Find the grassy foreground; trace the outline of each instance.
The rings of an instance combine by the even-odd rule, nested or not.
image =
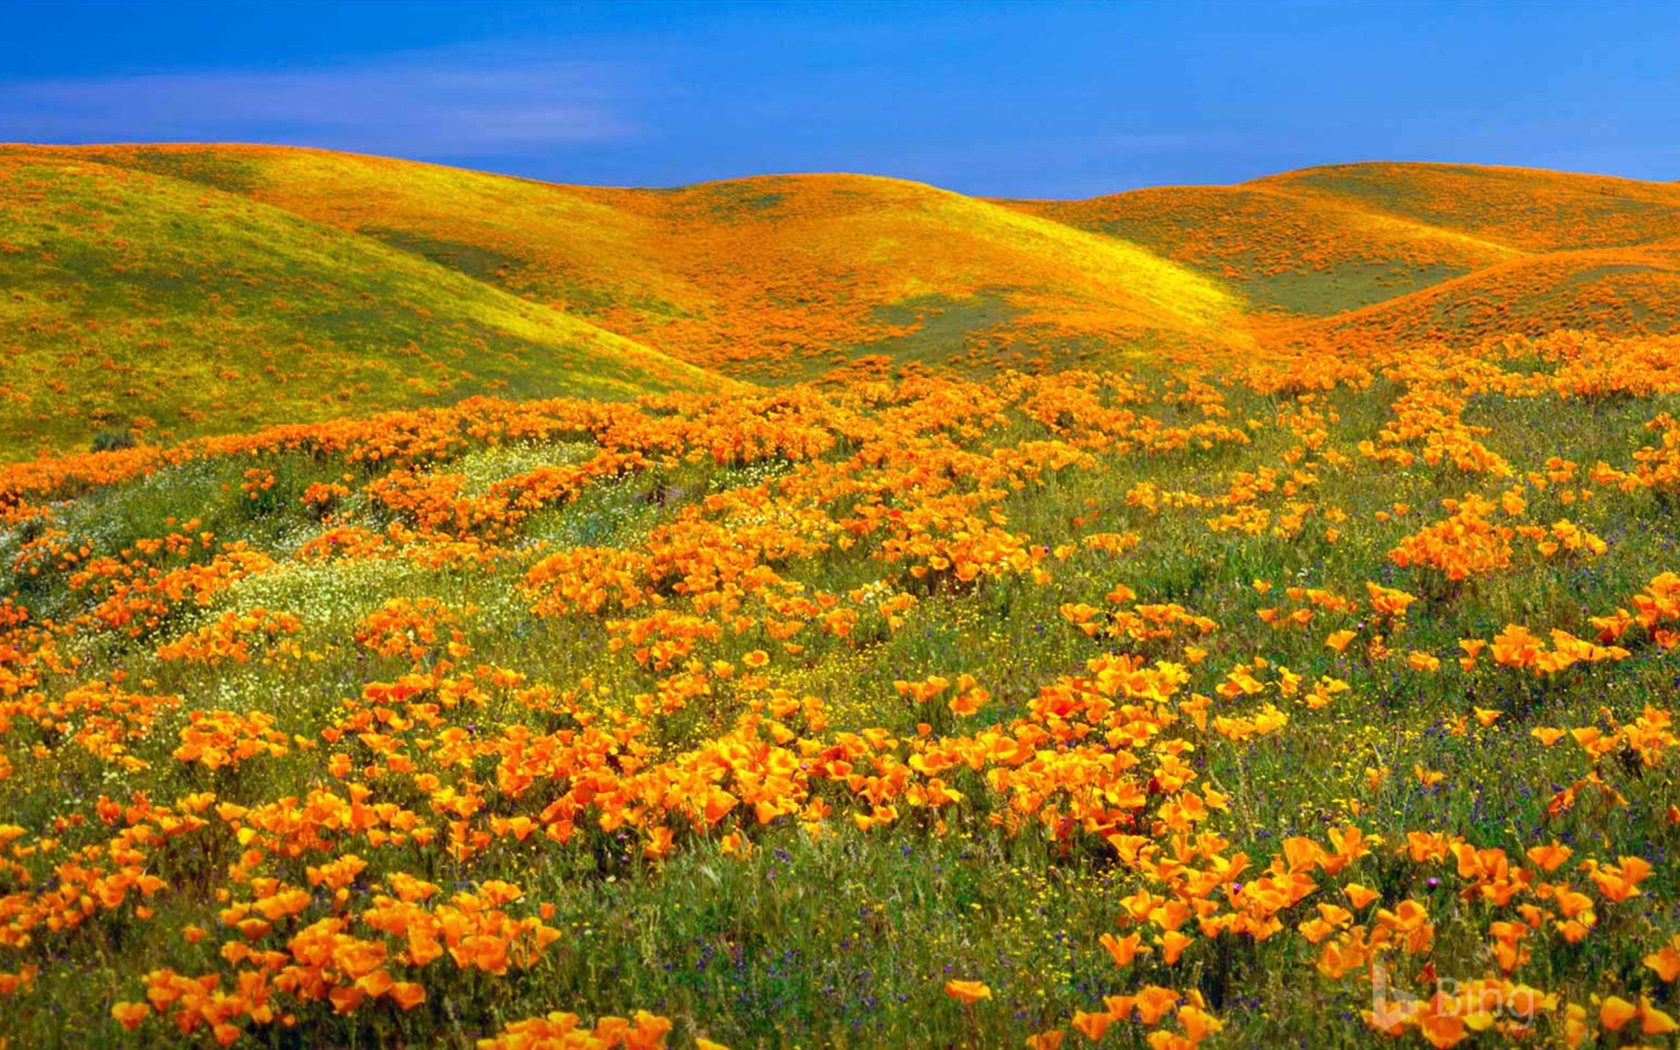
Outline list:
[[[15,1047],[272,1046],[1109,1046],[1674,1045],[1680,926],[1674,703],[1680,603],[1675,517],[1680,469],[1680,340],[1604,341],[1567,333],[1455,351],[1270,360],[1224,377],[1178,372],[857,381],[739,396],[673,394],[631,403],[468,401],[451,408],[15,465],[0,472],[0,1035]]]

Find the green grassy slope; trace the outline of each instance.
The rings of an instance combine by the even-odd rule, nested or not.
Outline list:
[[[58,152],[9,149],[0,154],[0,328],[6,333],[0,361],[0,450],[13,455],[86,444],[96,433],[140,427],[179,436],[360,413],[382,408],[445,403],[476,394],[631,396],[645,391],[716,386],[720,380],[577,318],[533,304],[422,258],[193,181],[104,165]]]

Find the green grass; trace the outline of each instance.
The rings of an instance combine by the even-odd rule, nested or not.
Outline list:
[[[1329,271],[1291,272],[1259,275],[1239,284],[1254,306],[1263,309],[1279,309],[1292,313],[1313,316],[1327,316],[1396,298],[1469,273],[1467,269],[1440,264],[1417,268],[1384,263],[1348,264]]]
[[[0,319],[10,334],[0,384],[12,407],[0,420],[0,453],[16,458],[44,447],[84,447],[97,432],[134,429],[175,438],[420,405],[441,405],[476,395],[625,397],[656,390],[716,386],[717,379],[575,318],[534,305],[408,253],[316,224],[267,206],[177,179],[60,160],[36,161],[10,157],[0,198]]]

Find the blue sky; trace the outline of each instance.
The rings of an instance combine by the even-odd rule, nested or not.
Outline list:
[[[1114,4],[533,4],[480,2],[398,4],[9,2],[0,36],[0,142],[237,141],[311,145],[450,163],[563,182],[658,186],[779,171],[853,171],[910,178],[973,194],[1078,198],[1148,185],[1231,182],[1312,164],[1387,158],[1525,165],[1667,180],[1680,178],[1680,4],[1672,3],[1195,2]]]

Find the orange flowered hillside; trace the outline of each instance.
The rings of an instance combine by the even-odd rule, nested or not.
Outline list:
[[[1360,164],[1308,169],[1230,187],[1161,188],[1075,202],[1007,202],[1014,207],[1136,242],[1229,284],[1264,315],[1258,331],[1287,341],[1315,337],[1336,340],[1432,338],[1463,342],[1516,330],[1537,335],[1559,328],[1590,328],[1627,333],[1671,331],[1680,227],[1680,185],[1523,169],[1415,164]]]
[[[475,393],[626,395],[707,382],[675,361],[756,383],[816,379],[839,367],[876,371],[904,362],[971,375],[1153,360],[1209,362],[1420,340],[1469,345],[1488,337],[1576,328],[1623,335],[1670,332],[1680,230],[1680,189],[1664,184],[1526,170],[1407,164],[1344,165],[1279,175],[1234,187],[1160,188],[1073,202],[984,201],[898,180],[842,175],[773,176],[665,190],[572,187],[367,156],[265,146],[4,147],[10,197],[1,231],[18,335],[1,389],[23,414],[9,438],[17,453],[156,428],[168,438],[383,407],[445,403]],[[196,254],[167,239],[171,231],[203,228]],[[129,380],[118,388],[95,381],[110,368]],[[42,407],[49,397],[73,409],[67,418]],[[59,246],[44,222],[71,236]]]
[[[686,361],[761,378],[800,378],[867,352],[1019,363],[1046,353],[1160,341],[1196,346],[1244,342],[1228,323],[1237,305],[1219,286],[1138,247],[923,185],[888,179],[840,175],[750,179],[670,190],[626,190],[554,185],[404,162],[315,151],[236,147],[138,147],[90,151],[101,160],[207,183],[425,256],[538,303],[574,313]]]

